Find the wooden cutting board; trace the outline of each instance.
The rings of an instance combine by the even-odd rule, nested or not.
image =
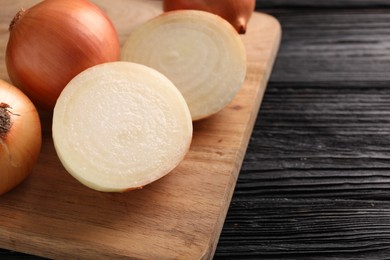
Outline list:
[[[224,221],[247,146],[279,45],[281,34],[280,24],[271,16],[256,12],[252,18],[246,35],[242,37],[247,50],[248,60],[248,70],[246,79],[240,91],[232,103],[217,115],[194,124],[194,135],[191,149],[183,162],[167,176],[142,189],[122,194],[115,194],[96,192],[80,184],[65,171],[56,156],[51,137],[50,114],[41,113],[43,128],[43,144],[40,159],[29,178],[12,191],[0,197],[0,248],[8,249],[51,258],[71,259],[128,258],[163,259],[209,259],[213,256]],[[93,1],[108,13],[117,29],[121,44],[137,25],[161,13],[161,1],[116,0],[112,1]],[[6,70],[4,54],[8,37],[8,25],[15,13],[21,8],[28,8],[38,1],[34,0],[2,0],[0,4],[0,78],[9,80]]]

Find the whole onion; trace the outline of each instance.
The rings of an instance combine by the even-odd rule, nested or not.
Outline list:
[[[41,132],[41,125],[38,113],[34,105],[24,93],[14,86],[0,79],[0,195],[10,190],[23,181],[29,175],[39,156],[42,141]]]
[[[254,11],[256,2],[255,0],[164,0],[163,5],[164,11],[168,11],[186,9],[200,10],[210,12],[216,14],[220,16],[226,20],[236,29],[239,34],[245,34],[247,28],[247,24],[251,16]]]
[[[120,47],[117,33],[111,21],[102,10],[92,3],[86,0],[45,0],[26,10],[19,11],[14,18],[9,27],[10,34],[6,52],[6,64],[9,76],[12,82],[23,90],[37,106],[46,109],[54,108],[55,103],[62,90],[70,80],[85,69],[98,64],[118,60],[120,55]]]

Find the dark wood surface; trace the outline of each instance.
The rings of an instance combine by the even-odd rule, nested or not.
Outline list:
[[[246,155],[214,259],[390,259],[390,2],[386,0],[338,0],[326,1],[300,0],[264,0],[258,2],[257,9],[275,16],[282,23],[283,37],[280,49]],[[0,249],[0,259],[36,259],[40,258]]]
[[[248,258],[265,259],[390,259],[390,12],[389,1],[290,1],[265,1],[264,6],[258,6],[279,19],[283,29],[282,44],[245,159],[216,253],[216,259],[244,259]]]

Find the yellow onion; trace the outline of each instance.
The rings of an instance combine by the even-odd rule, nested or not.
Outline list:
[[[38,113],[34,105],[26,95],[20,90],[14,86],[0,79],[0,195],[10,190],[19,184],[29,175],[39,156],[41,145],[41,125]]]
[[[241,34],[245,34],[248,22],[255,8],[255,0],[164,0],[163,5],[164,11],[178,10],[183,9],[189,9],[200,10],[210,12],[218,15],[230,22],[237,32]]]
[[[47,109],[54,108],[55,103],[62,90],[71,79],[85,69],[98,64],[118,60],[120,55],[120,47],[117,33],[111,21],[102,10],[92,3],[86,0],[45,0],[30,8],[17,13],[9,27],[10,33],[6,53],[6,63],[9,76],[12,82],[23,90],[37,106]]]

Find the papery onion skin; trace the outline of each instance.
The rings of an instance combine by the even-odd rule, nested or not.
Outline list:
[[[3,108],[6,106],[11,120],[9,131],[0,138],[0,195],[4,194],[12,189],[22,182],[31,172],[38,159],[42,143],[41,126],[39,115],[34,105],[26,95],[20,90],[14,86],[0,79],[0,103]]]
[[[247,29],[247,24],[251,16],[255,9],[256,0],[163,0],[163,7],[164,11],[168,11],[186,9],[200,10],[210,12],[216,14],[220,16],[229,22],[236,30],[240,34],[245,34]]]
[[[6,52],[6,65],[9,76],[13,84],[21,88],[38,107],[48,110],[52,110],[61,91],[72,78],[89,67],[102,63],[119,60],[120,54],[120,47],[118,35],[112,23],[106,14],[97,6],[86,0],[45,0],[30,8],[17,14],[10,26],[10,34]]]

